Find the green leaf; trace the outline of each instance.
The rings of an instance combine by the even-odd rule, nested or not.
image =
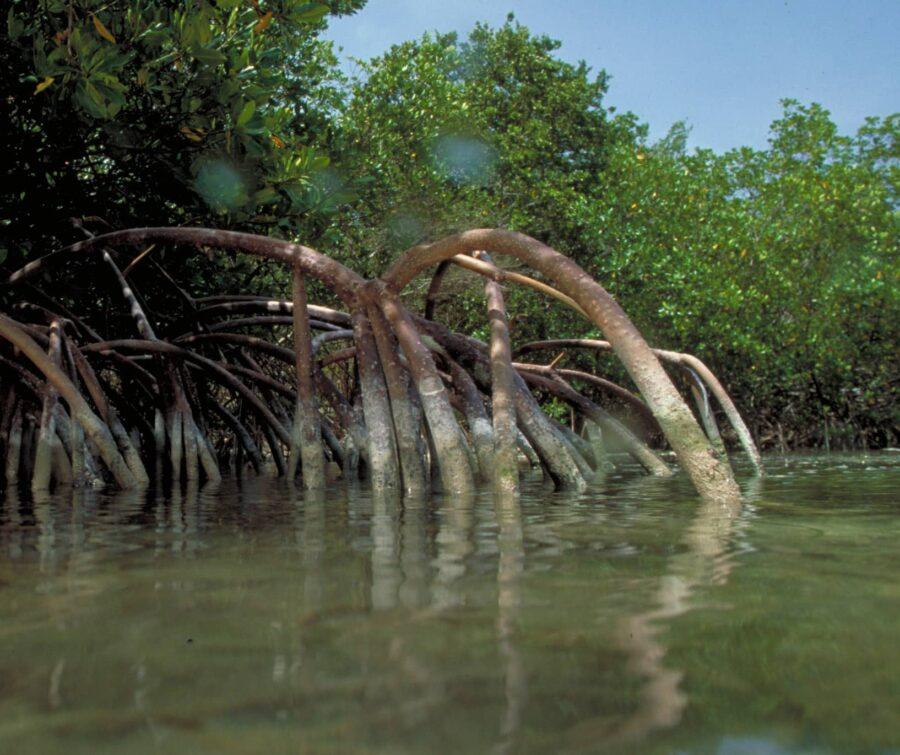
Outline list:
[[[99,107],[105,107],[105,99],[102,93],[89,80],[84,82],[86,92],[92,101]]]
[[[226,62],[226,57],[223,53],[216,49],[202,46],[198,44],[190,46],[189,50],[192,56],[197,60],[206,65],[215,66]]]
[[[47,63],[50,68],[56,72],[60,72],[64,69],[67,55],[67,51],[65,45],[61,45],[53,50],[47,58]]]
[[[10,40],[15,40],[24,32],[24,23],[16,17],[14,11],[11,7],[7,16],[7,29]]]
[[[328,6],[320,3],[306,3],[291,13],[291,19],[298,23],[316,23],[322,20],[329,11]]]
[[[279,195],[275,189],[267,186],[254,193],[253,200],[256,205],[262,205],[271,204],[275,202],[279,199]]]
[[[241,127],[248,123],[256,111],[256,103],[251,100],[244,104],[244,105],[236,119],[236,126]]]
[[[86,80],[80,80],[76,87],[74,98],[84,111],[96,118],[106,119],[108,115],[105,99],[96,87]]]
[[[165,31],[159,28],[150,27],[139,38],[140,41],[151,47],[159,47],[170,38],[170,35]]]
[[[266,149],[256,139],[250,138],[246,138],[241,141],[248,157],[255,158],[259,158],[266,154]]]
[[[265,121],[259,111],[252,113],[249,119],[241,128],[245,133],[256,136],[266,134],[268,131]]]

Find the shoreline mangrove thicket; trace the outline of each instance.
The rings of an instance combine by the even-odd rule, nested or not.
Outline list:
[[[765,149],[688,150],[688,128],[676,123],[666,138],[652,143],[638,117],[606,106],[610,76],[560,59],[556,41],[533,33],[512,19],[498,29],[479,25],[467,37],[435,33],[394,47],[347,78],[322,33],[331,17],[361,11],[362,0],[238,2],[132,0],[113,6],[93,0],[33,4],[15,0],[9,6],[0,54],[8,72],[0,84],[1,146],[8,162],[0,192],[0,273],[2,277],[80,238],[72,219],[95,234],[135,227],[209,227],[305,242],[368,280],[381,275],[407,248],[480,226],[525,233],[571,259],[628,307],[629,317],[653,348],[700,358],[741,408],[747,431],[762,449],[798,447],[863,448],[898,445],[897,387],[900,292],[897,252],[898,115],[870,119],[854,136],[840,134],[823,106],[786,101]],[[229,293],[289,300],[293,287],[291,269],[248,255],[187,255],[176,247],[147,244],[139,286],[162,332],[177,337],[184,300],[166,278],[197,299]],[[445,268],[432,292],[423,278],[404,291],[408,311],[428,311],[453,331],[490,341],[483,282],[457,264]],[[113,341],[135,337],[130,314],[109,307],[109,280],[86,273],[67,276],[65,293],[52,275],[30,281],[27,302],[47,308],[45,294]],[[565,339],[602,340],[606,335],[529,285],[503,289],[513,344]],[[600,349],[569,348],[559,369],[627,384],[627,372]],[[566,420],[570,405],[532,370],[528,379],[555,420]],[[310,300],[334,308],[341,302],[319,282],[306,279]],[[513,260],[497,258],[507,282],[522,274],[553,283]],[[709,406],[728,443],[744,440],[713,401]],[[12,314],[22,288],[0,290],[0,310]],[[690,373],[680,366],[675,377],[685,395],[700,388]],[[643,418],[644,440],[661,437],[651,418]],[[469,268],[489,263],[468,256]]]

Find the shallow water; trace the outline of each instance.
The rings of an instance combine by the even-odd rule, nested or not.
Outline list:
[[[700,504],[683,478],[661,481],[630,474],[614,475],[580,496],[553,494],[532,482],[518,503],[480,494],[471,500],[439,498],[420,505],[374,502],[364,491],[335,489],[320,500],[305,499],[278,481],[257,480],[175,495],[94,495],[31,501],[8,496],[0,505],[0,753],[353,753],[459,752],[900,753],[900,454],[769,457],[764,481],[742,476],[747,502],[740,512]]]

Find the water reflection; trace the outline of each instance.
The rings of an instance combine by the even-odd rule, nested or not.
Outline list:
[[[4,555],[14,561],[22,558],[23,548],[23,534],[24,530],[21,512],[21,502],[18,491],[14,486],[7,490],[3,499],[2,514],[0,518],[0,533],[4,547]]]
[[[371,598],[372,606],[376,611],[394,609],[398,604],[398,594],[403,577],[400,565],[400,502],[394,497],[378,497],[373,502],[371,531],[372,535],[372,581]]]
[[[403,504],[400,528],[400,562],[402,578],[399,588],[399,601],[402,606],[409,609],[420,609],[429,605],[429,585],[430,569],[428,555],[428,540],[426,526],[426,518],[428,511],[428,505],[426,499],[412,499]]]
[[[303,503],[302,532],[299,545],[304,567],[303,594],[304,604],[308,615],[316,615],[320,613],[325,603],[325,585],[326,575],[324,565],[325,547],[325,519],[326,507],[324,495],[316,491],[309,491]],[[292,496],[292,504],[297,507],[299,504],[296,498]]]
[[[473,537],[473,523],[474,495],[464,493],[444,500],[439,512],[439,524],[436,539],[436,570],[432,590],[432,602],[435,608],[439,610],[454,608],[465,604],[465,597],[459,588],[459,580],[466,574],[467,560],[474,550]]]
[[[771,729],[827,731],[820,740],[841,736],[828,728],[835,712],[810,718],[821,700],[814,683],[801,687],[803,669],[842,667],[841,676],[828,675],[830,695],[867,695],[854,659],[860,626],[868,632],[864,655],[891,670],[892,562],[885,545],[897,532],[890,491],[899,465],[852,467],[792,461],[746,489],[743,511],[698,503],[685,482],[615,474],[582,495],[557,495],[530,484],[520,499],[476,496],[405,501],[373,499],[364,489],[342,489],[311,497],[277,480],[252,478],[215,487],[114,495],[89,491],[27,500],[8,490],[0,503],[0,751],[91,752],[110,744],[136,751],[380,750],[393,752],[714,751],[724,742],[780,742]],[[730,665],[757,656],[769,666],[783,635],[791,633],[798,660],[791,679],[774,681],[746,662],[737,681]],[[825,647],[814,639],[842,624],[844,605],[863,618]],[[844,721],[841,728],[876,743],[890,741],[885,726],[863,728],[864,716],[859,726]],[[884,710],[890,691],[873,683],[872,711]],[[797,584],[803,586],[810,617],[796,613]],[[740,730],[727,716],[734,709],[754,723]],[[767,683],[768,709],[752,705]],[[824,499],[835,511],[811,508]]]
[[[637,710],[604,738],[607,745],[614,747],[641,742],[656,730],[674,727],[679,723],[688,704],[688,697],[680,687],[684,672],[667,666],[665,662],[667,650],[661,637],[666,622],[690,610],[692,595],[701,588],[726,582],[734,564],[729,547],[735,522],[740,514],[740,506],[700,501],[694,518],[683,538],[685,550],[671,557],[665,574],[660,578],[654,608],[628,617],[621,622],[619,640],[629,657],[629,670],[644,680]],[[646,477],[632,484],[632,488],[640,489],[637,499],[647,496],[649,487],[659,487],[661,481]]]
[[[516,643],[521,605],[521,581],[525,562],[524,539],[521,506],[519,497],[500,493],[495,496],[494,504],[499,527],[498,538],[499,554],[497,574],[497,618],[496,622],[499,653],[503,664],[505,707],[500,727],[501,740],[495,750],[502,753],[513,752],[517,749],[517,740],[527,699],[527,678],[524,661]]]

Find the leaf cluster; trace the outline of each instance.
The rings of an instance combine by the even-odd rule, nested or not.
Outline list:
[[[0,87],[0,106],[6,127],[0,145],[11,166],[0,193],[4,248],[15,257],[30,256],[32,246],[46,247],[71,233],[65,226],[69,216],[100,215],[113,226],[192,222],[297,232],[346,200],[348,187],[332,178],[326,149],[332,114],[338,97],[331,46],[318,38],[328,14],[352,12],[363,4],[358,0],[327,3],[292,0],[131,0],[113,5],[99,0],[13,0],[8,7],[0,56],[7,72]]]

